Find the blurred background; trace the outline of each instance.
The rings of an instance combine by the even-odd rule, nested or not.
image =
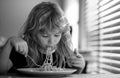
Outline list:
[[[19,30],[27,18],[28,15],[31,10],[34,6],[40,2],[45,1],[49,1],[54,2],[59,4],[64,11],[67,18],[72,28],[72,37],[73,47],[79,50],[80,54],[82,54],[84,57],[86,62],[86,66],[83,72],[84,73],[96,74],[103,73],[120,73],[120,0],[0,0],[0,47],[2,47],[7,39],[8,38],[11,36],[16,35],[18,34]]]

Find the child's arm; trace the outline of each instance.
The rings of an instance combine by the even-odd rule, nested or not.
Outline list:
[[[82,55],[80,55],[76,50],[75,52],[75,56],[71,57],[70,61],[71,61],[72,66],[78,70],[74,73],[81,73],[83,70],[85,66],[85,61]]]
[[[12,63],[9,58],[9,57],[12,47],[10,43],[10,40],[8,40],[2,49],[2,51],[0,53],[0,72],[3,73],[7,71],[12,67]]]
[[[28,50],[27,45],[25,41],[19,37],[12,37],[8,39],[6,43],[2,49],[0,53],[0,73],[4,73],[8,71],[13,65],[12,61],[9,59],[12,48],[15,47],[16,51],[18,51],[20,53],[25,55],[26,53],[27,55]]]

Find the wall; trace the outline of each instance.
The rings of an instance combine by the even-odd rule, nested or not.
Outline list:
[[[34,6],[35,5],[39,3],[39,2],[46,1],[61,2],[57,0],[0,0],[0,36],[3,36],[8,38],[9,37],[17,34],[20,28],[23,24],[27,18],[28,15],[31,10]]]

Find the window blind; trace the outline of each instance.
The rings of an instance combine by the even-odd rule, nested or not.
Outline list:
[[[85,7],[86,15],[85,13],[86,20],[85,18],[86,23],[85,26],[87,26],[88,30],[88,49],[92,52],[96,54],[96,59],[97,59],[96,63],[97,68],[96,72],[101,73],[120,73],[120,0],[92,0],[94,1],[89,0],[85,0]]]
[[[100,39],[99,44],[100,44],[99,49],[99,73],[120,73],[120,0],[107,0],[107,3],[106,0],[100,0],[98,4],[99,8],[98,7],[99,12],[98,17],[99,15],[99,26],[98,24],[99,28],[99,35],[100,33],[99,38],[100,38],[99,41]]]

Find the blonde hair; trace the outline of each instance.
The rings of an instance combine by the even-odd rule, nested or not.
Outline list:
[[[29,53],[28,53],[38,64],[42,64],[44,60],[44,56],[41,52],[40,54],[40,49],[42,45],[38,44],[39,43],[38,41],[38,37],[37,39],[36,33],[41,33],[39,32],[40,30],[45,28],[46,29],[53,30],[51,29],[59,28],[62,32],[61,40],[60,41],[57,46],[57,49],[55,53],[56,60],[54,61],[54,65],[58,66],[59,67],[65,67],[66,62],[70,67],[70,62],[68,60],[69,56],[70,58],[72,54],[73,55],[71,39],[70,31],[70,27],[68,22],[62,10],[57,4],[49,2],[43,2],[41,3],[36,5],[31,11],[29,15],[27,20],[24,25],[25,27],[23,33],[22,32],[23,38],[26,42],[27,41],[29,49]],[[34,64],[27,59],[28,65],[30,67],[34,67]]]

